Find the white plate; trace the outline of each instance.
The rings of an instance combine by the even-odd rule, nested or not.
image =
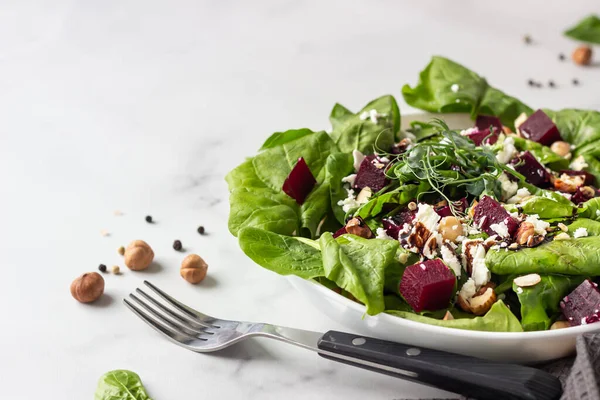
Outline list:
[[[520,363],[535,363],[559,358],[569,355],[575,350],[575,338],[584,332],[600,331],[600,323],[549,331],[523,332],[488,332],[461,330],[430,325],[408,320],[382,313],[375,316],[367,316],[365,307],[338,294],[311,280],[306,280],[293,276],[289,276],[289,281],[301,293],[320,311],[352,330],[367,335],[397,342],[501,361]],[[442,117],[452,129],[468,127],[473,124],[466,115],[443,115]],[[406,129],[412,120],[427,121],[436,115],[430,114],[403,115],[402,128]]]

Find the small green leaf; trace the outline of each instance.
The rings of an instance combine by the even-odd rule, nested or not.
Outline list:
[[[586,42],[600,44],[600,18],[595,15],[589,15],[574,26],[564,32],[565,35],[572,38]]]
[[[94,399],[97,400],[151,400],[145,389],[139,376],[134,372],[126,370],[115,370],[106,373],[99,380]]]
[[[276,147],[292,141],[314,133],[314,132],[309,129],[304,128],[302,129],[298,129],[281,132],[276,132],[271,135],[264,143],[259,150],[260,151],[267,149]]]

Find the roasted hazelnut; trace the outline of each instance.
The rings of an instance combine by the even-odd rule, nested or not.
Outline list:
[[[495,289],[496,285],[496,284],[492,282],[488,282],[488,283],[480,287],[480,288],[476,293],[474,296],[474,297],[483,295],[487,290],[488,288]]]
[[[463,226],[457,218],[453,216],[448,216],[441,219],[438,228],[439,233],[442,235],[443,239],[455,242],[458,237],[464,234]]]
[[[488,288],[483,294],[474,297],[469,301],[469,305],[473,314],[480,316],[485,314],[490,309],[497,299],[494,291],[492,288]]]
[[[199,256],[195,254],[191,254],[184,258],[181,265],[180,272],[181,276],[187,281],[194,284],[201,282],[205,277],[207,273],[208,266],[206,262]]]
[[[346,227],[346,231],[351,234],[359,236],[367,239],[372,237],[372,232],[368,226],[366,226],[362,220],[358,218],[352,218],[347,222]]]
[[[553,184],[554,188],[559,191],[566,193],[575,193],[578,187],[582,186],[585,180],[580,176],[570,176],[566,174],[562,174],[559,178],[554,179]]]
[[[553,330],[567,328],[571,326],[569,322],[567,321],[556,321],[550,326],[550,330]]]
[[[504,126],[503,124],[502,128],[503,132],[507,135],[511,134],[513,133],[511,129],[508,126]]]
[[[566,142],[562,141],[555,141],[550,147],[553,152],[561,157],[570,158],[571,150],[570,144]]]
[[[154,253],[152,249],[145,241],[139,240],[135,240],[128,245],[125,251],[125,263],[128,268],[135,271],[145,270],[151,263],[154,257]]]
[[[575,63],[579,65],[589,65],[591,61],[592,55],[592,51],[591,47],[584,45],[580,45],[582,46],[577,47],[573,53],[572,58]]]
[[[519,227],[515,235],[515,239],[518,244],[524,246],[522,245],[527,245],[528,241],[535,235],[535,228],[533,224],[529,222],[522,222]]]
[[[89,273],[85,273],[73,281],[70,287],[70,291],[73,298],[82,303],[89,303],[95,301],[103,294],[105,283],[103,277],[96,272],[91,272]]]

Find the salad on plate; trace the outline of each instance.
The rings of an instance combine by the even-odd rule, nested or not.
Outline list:
[[[403,99],[410,105],[439,116],[427,122],[412,121],[408,130],[400,130],[400,112],[394,97],[387,95],[374,100],[355,113],[336,103],[330,115],[332,131],[292,130],[271,134],[255,156],[248,159],[226,176],[230,192],[229,228],[245,254],[262,267],[278,273],[313,280],[347,298],[364,305],[367,315],[386,313],[424,323],[462,329],[508,332],[547,330],[593,323],[600,319],[600,293],[594,280],[600,275],[600,191],[595,187],[600,181],[600,112],[574,109],[555,110],[535,109],[489,85],[483,77],[446,58],[434,57],[420,75],[417,85],[402,87]],[[474,123],[459,130],[450,129],[444,121],[444,113],[469,113]]]

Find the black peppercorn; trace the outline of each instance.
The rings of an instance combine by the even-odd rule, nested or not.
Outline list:
[[[205,233],[205,228],[203,226],[199,226],[197,229],[197,232],[202,235],[206,234]]]
[[[532,43],[532,39],[530,35],[524,35],[523,40],[526,44],[530,44]]]
[[[562,53],[560,53],[559,56],[559,60],[564,61],[566,58],[564,54]]]
[[[573,79],[572,81],[573,85],[578,85],[579,83],[578,79]]]
[[[151,215],[147,215],[145,218],[145,221],[149,223],[152,223],[153,221],[152,217]]]
[[[103,272],[103,273],[107,271],[107,269],[106,265],[102,264],[101,263],[98,267],[99,271]]]
[[[555,86],[555,84],[552,80],[548,82],[549,87],[554,88]]]
[[[178,251],[180,251],[182,248],[182,244],[180,240],[175,240],[173,243],[173,248]]]
[[[531,79],[528,80],[528,85],[531,86],[535,86],[535,82]]]

